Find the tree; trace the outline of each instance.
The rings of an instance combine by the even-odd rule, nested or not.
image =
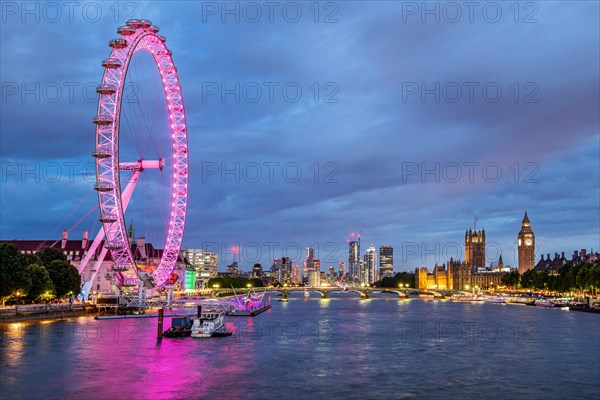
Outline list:
[[[20,251],[14,244],[2,243],[0,246],[0,295],[2,299],[2,307],[7,299],[19,293],[25,295],[30,288],[31,284],[31,279],[27,271],[22,262],[22,257]]]
[[[22,260],[22,265],[26,267],[33,264],[43,265],[43,263],[41,259],[37,254],[38,253],[23,253],[21,254]]]
[[[48,268],[51,262],[57,260],[63,261],[67,261],[66,255],[60,250],[52,247],[46,247],[36,253],[39,258],[44,266]]]
[[[521,278],[519,272],[517,271],[511,271],[511,272],[507,274],[502,277],[502,283],[507,286],[510,287],[516,288],[520,287],[520,282]]]
[[[375,282],[373,285],[376,287],[394,288],[398,288],[401,283],[403,287],[414,287],[415,283],[415,274],[407,272],[399,272],[393,277],[385,277],[379,281]]]
[[[81,286],[81,278],[76,268],[72,266],[69,262],[61,260],[53,260],[47,267],[49,275],[54,285],[56,296],[61,298],[70,293],[74,295],[79,294]]]
[[[37,264],[32,264],[27,267],[27,271],[31,279],[31,286],[26,297],[30,300],[36,300],[43,297],[49,297],[48,294],[54,292],[54,285],[52,281],[48,272],[44,266]]]

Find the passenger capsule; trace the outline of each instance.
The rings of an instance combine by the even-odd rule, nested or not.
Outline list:
[[[112,95],[117,92],[115,91],[117,90],[116,86],[112,85],[104,84],[102,84],[96,87],[96,93],[103,95]]]
[[[127,25],[135,29],[139,28],[141,27],[140,20],[136,19],[130,19],[126,22],[126,26]]]
[[[115,240],[116,241],[111,241],[106,243],[106,247],[111,250],[116,250],[124,248],[124,244],[122,242]]]
[[[131,264],[114,264],[112,268],[114,271],[123,272],[129,270],[131,266],[129,265]]]
[[[98,220],[99,222],[108,223],[113,223],[117,221],[118,220],[117,215],[113,213],[108,213],[110,214],[101,215]]]
[[[151,32],[155,34],[159,32],[159,28],[157,26],[153,25],[152,25],[147,28],[150,32]]]
[[[113,39],[109,41],[109,47],[119,49],[127,47],[127,41],[124,39]]]
[[[110,182],[96,182],[94,185],[94,190],[101,192],[107,192],[113,190],[113,184]]]
[[[92,156],[96,158],[105,159],[103,158],[108,158],[112,157],[112,152],[110,147],[108,146],[97,146],[95,150],[92,152]]]
[[[150,20],[142,19],[140,20],[138,20],[138,26],[141,28],[147,28],[151,26],[152,26],[152,24]]]
[[[120,285],[123,287],[133,287],[137,285],[138,285],[139,281],[134,278],[124,278]]]
[[[93,123],[97,125],[104,126],[109,125],[113,123],[113,120],[111,116],[107,115],[99,115],[93,118]]]
[[[122,35],[125,36],[131,35],[135,33],[136,31],[137,30],[133,27],[127,25],[123,25],[125,26],[122,26],[117,29],[117,33]]]
[[[162,35],[158,35],[158,37],[162,42],[166,42],[166,37]]]
[[[121,63],[119,60],[110,58],[102,61],[102,66],[106,68],[113,69],[119,68],[121,67]]]

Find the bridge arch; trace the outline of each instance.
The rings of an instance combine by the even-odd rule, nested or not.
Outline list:
[[[381,293],[397,294],[399,298],[403,298],[407,297],[406,293],[404,291],[391,289],[382,288],[380,291],[381,291]]]

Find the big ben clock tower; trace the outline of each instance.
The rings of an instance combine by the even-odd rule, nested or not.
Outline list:
[[[530,226],[530,221],[526,211],[522,222],[522,226],[518,236],[518,272],[521,274],[533,268],[535,259],[534,253],[535,249],[535,236]]]

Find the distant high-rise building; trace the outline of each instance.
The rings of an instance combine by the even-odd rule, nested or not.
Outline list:
[[[290,283],[291,281],[292,267],[292,263],[290,259],[286,257],[280,258],[282,259],[276,258],[274,260],[271,269],[271,276],[281,283]]]
[[[518,236],[518,272],[521,274],[535,267],[535,236],[533,230],[532,232],[530,221],[526,211],[522,222],[522,226]]]
[[[478,231],[473,231],[469,230],[465,232],[465,262],[472,267],[484,268],[486,265],[486,242],[485,229]]]
[[[316,259],[314,259],[313,262],[313,269],[317,271],[318,271],[322,270],[320,268],[320,260]]]
[[[330,278],[334,278],[335,276],[335,268],[332,266],[331,265],[328,269],[328,274]]]
[[[234,261],[234,262],[226,267],[226,272],[232,276],[238,276],[239,274],[238,262],[236,261]]]
[[[292,268],[291,283],[294,284],[298,285],[302,283],[301,269],[299,265],[294,265]]]
[[[292,263],[291,259],[287,257],[283,257],[281,260],[281,268],[280,268],[278,277],[280,283],[287,283],[287,284],[291,283],[292,267]]]
[[[314,260],[314,248],[312,247],[307,247],[306,260],[305,258],[304,265],[304,278],[307,279],[308,277],[308,272],[315,269]]]
[[[339,265],[338,269],[339,277],[342,278],[343,278],[346,272],[345,264],[346,263],[342,261],[338,263],[340,264]]]
[[[308,270],[308,285],[312,287],[315,287],[320,286],[320,271],[312,269],[314,270]]]
[[[361,283],[368,284],[372,284],[378,280],[377,259],[377,255],[375,247],[371,244],[365,253],[364,258],[363,269],[361,278]]]
[[[393,247],[389,245],[382,245],[379,250],[379,258],[380,278],[389,277],[393,277]]]
[[[217,276],[218,256],[216,253],[203,249],[185,249],[181,251],[182,257],[186,258],[195,270],[196,283],[196,287],[201,288],[208,282],[208,280]]]
[[[307,252],[306,259],[314,259],[314,248],[312,247],[307,247]]]
[[[256,263],[258,264],[254,264],[252,271],[252,277],[255,278],[262,279],[263,275],[263,269],[261,265],[261,264]]]
[[[359,277],[360,275],[360,243],[357,241],[349,241],[349,253],[348,266],[349,270],[348,272],[350,276],[350,280],[355,281],[360,281]]]

